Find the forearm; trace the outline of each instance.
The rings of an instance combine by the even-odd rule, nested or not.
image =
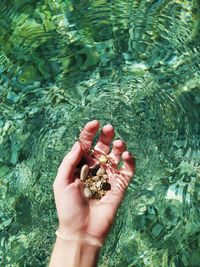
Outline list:
[[[91,267],[95,267],[97,266],[98,258],[100,250],[100,247],[95,246],[86,244],[80,243],[76,241],[69,241],[63,240],[58,237],[57,236],[56,240],[51,257],[49,267],[86,267],[84,266]]]

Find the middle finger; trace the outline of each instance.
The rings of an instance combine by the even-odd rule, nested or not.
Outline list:
[[[98,142],[97,143],[94,148],[95,151],[99,151],[99,152],[104,154],[108,154],[110,150],[110,145],[113,137],[115,133],[114,132],[114,127],[110,124],[108,124],[104,126],[101,131]]]

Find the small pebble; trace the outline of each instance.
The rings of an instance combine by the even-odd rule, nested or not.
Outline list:
[[[92,197],[92,193],[90,189],[87,187],[85,187],[84,190],[84,194],[86,198],[91,198]]]
[[[92,177],[92,180],[95,181],[99,181],[100,179],[100,177],[99,176],[96,176]]]
[[[93,176],[95,176],[97,172],[100,167],[100,165],[98,164],[94,166],[94,167],[90,169],[89,173]]]
[[[86,164],[82,166],[80,176],[80,180],[85,181],[88,175],[89,171],[89,166]]]
[[[103,176],[105,173],[105,169],[101,168],[100,167],[96,174],[98,176]]]
[[[89,183],[89,184],[91,187],[94,183],[94,181],[90,180]]]
[[[101,179],[102,184],[105,180],[102,176]],[[106,181],[107,181],[107,180],[106,179]]]
[[[90,188],[91,191],[96,192],[98,191],[96,190],[98,190],[96,186],[92,185]]]
[[[104,180],[108,179],[108,175],[106,174],[104,174],[103,177],[103,179],[106,179]]]
[[[102,183],[102,181],[98,181],[96,184],[96,187],[99,188],[101,187]]]
[[[105,169],[104,170],[103,164],[107,163],[108,159],[106,155],[101,155],[99,159],[99,163],[92,167],[92,168],[87,165],[86,162],[83,162],[78,169],[80,170],[81,165],[84,164],[81,169],[80,174],[77,171],[78,175],[76,176],[80,176],[80,180],[84,181],[86,187],[84,188],[83,192],[85,197],[89,199],[92,198],[96,199],[100,199],[105,195],[107,191],[111,189],[111,185],[108,181],[108,176]]]
[[[101,199],[101,195],[97,192],[96,192],[93,194],[93,198],[97,199]]]
[[[104,196],[105,195],[105,191],[101,190],[99,192],[101,196]]]
[[[102,189],[107,191],[111,189],[111,184],[107,182],[103,183],[101,187]]]
[[[99,162],[103,164],[107,162],[108,160],[108,159],[105,155],[101,155],[99,159]]]

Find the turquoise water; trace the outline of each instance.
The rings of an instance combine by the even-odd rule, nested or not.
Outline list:
[[[47,265],[55,238],[57,216],[53,197],[52,186],[59,164],[77,137],[84,124],[89,120],[98,119],[102,126],[110,122],[115,128],[116,133],[115,138],[126,140],[128,149],[136,156],[136,174],[127,191],[110,233],[100,255],[98,267],[200,267],[200,153],[199,149],[200,121],[200,6],[199,1],[151,0],[132,1],[128,0],[64,1],[58,0],[32,1],[2,0],[0,4],[0,167],[0,242],[0,267],[38,267]]]

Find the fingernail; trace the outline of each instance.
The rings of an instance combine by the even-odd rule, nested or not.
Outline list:
[[[79,142],[78,141],[76,142],[75,143],[72,148],[71,151],[74,152],[78,150],[79,148]]]

